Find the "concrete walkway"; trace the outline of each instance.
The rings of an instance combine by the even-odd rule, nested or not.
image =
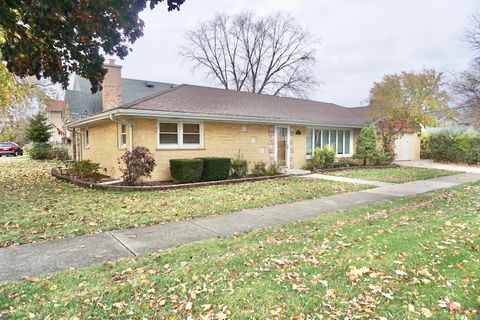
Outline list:
[[[372,189],[299,202],[237,212],[222,215],[138,228],[115,231],[31,244],[12,246],[0,249],[0,281],[17,280],[25,276],[33,276],[42,275],[71,268],[78,268],[103,263],[121,258],[134,256],[193,242],[228,236],[233,234],[287,223],[320,215],[323,213],[352,208],[399,197],[414,195],[474,181],[480,180],[480,174],[470,173],[461,174],[402,184],[387,185]]]
[[[441,163],[435,162],[432,160],[428,160],[424,160],[408,161],[400,161],[396,162],[399,166],[413,167],[433,169],[439,169],[455,171],[474,173],[480,173],[480,166],[467,166],[451,164]]]
[[[333,176],[321,174],[309,174],[311,175],[306,175],[301,177],[308,178],[321,179],[333,181],[344,182],[359,184],[374,185],[372,186],[382,187],[386,186],[393,185],[393,183],[390,183],[378,181],[373,181],[369,180],[352,178],[336,176]]]

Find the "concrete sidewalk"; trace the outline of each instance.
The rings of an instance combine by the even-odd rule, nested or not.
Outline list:
[[[303,178],[320,179],[334,181],[352,183],[357,184],[374,185],[372,186],[382,187],[392,185],[394,184],[385,182],[369,180],[353,178],[344,177],[327,175],[321,174],[311,174],[309,175],[300,176]]]
[[[126,257],[153,252],[162,249],[199,241],[232,235],[236,233],[245,232],[318,216],[323,213],[352,208],[399,197],[414,195],[475,181],[480,179],[480,174],[470,173],[463,174],[401,184],[385,185],[377,188],[356,192],[347,193],[305,201],[237,212],[221,215],[145,227],[129,229],[43,242],[41,243],[12,246],[0,249],[0,281],[17,280],[25,276],[31,276],[42,275],[71,268],[78,268],[102,263]]]
[[[463,172],[472,173],[480,173],[480,166],[472,166],[460,165],[445,163],[434,162],[433,160],[425,159],[420,160],[410,161],[399,161],[395,163],[399,165],[407,167],[412,167],[432,169],[441,169],[446,170]]]

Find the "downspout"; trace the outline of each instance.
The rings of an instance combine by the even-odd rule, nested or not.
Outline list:
[[[72,133],[72,160],[76,161],[80,160],[80,157],[77,157],[77,155],[80,156],[81,148],[81,143],[78,149],[77,146],[77,134],[80,138],[81,137],[80,132],[77,131],[77,129],[70,129],[67,124],[67,126],[65,126],[66,130]]]
[[[129,151],[132,151],[133,149],[133,126],[130,124],[129,124],[126,122],[116,119],[115,118],[114,114],[110,114],[109,118],[110,118],[111,121],[120,124],[125,125],[128,127],[129,131],[129,148],[128,146]]]

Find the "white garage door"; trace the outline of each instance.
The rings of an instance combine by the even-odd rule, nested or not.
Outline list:
[[[395,150],[396,156],[395,160],[397,161],[401,161],[412,160],[412,134],[405,134],[395,140]]]

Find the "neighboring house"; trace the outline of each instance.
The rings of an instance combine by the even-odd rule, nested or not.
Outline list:
[[[65,124],[68,128],[69,123],[98,114],[102,112],[104,103],[113,99],[121,99],[124,104],[157,93],[171,89],[175,84],[133,79],[121,78],[121,66],[114,66],[114,61],[112,58],[106,66],[109,71],[104,82],[104,90],[92,94],[90,82],[86,79],[77,75],[74,78],[72,89],[65,91],[65,108],[63,116]],[[80,138],[66,128],[67,143],[70,147],[70,153],[75,159],[79,159],[80,142]],[[119,97],[113,97],[109,95],[113,91]],[[114,86],[114,91],[111,90],[111,86]]]
[[[53,100],[47,107],[47,120],[51,127],[51,131],[52,135],[48,143],[55,145],[62,144],[62,139],[64,135],[64,124],[63,120],[64,102],[59,100]]]
[[[476,134],[480,132],[475,127],[475,117],[468,113],[461,110],[456,109],[451,110],[451,114],[438,114],[437,117],[438,118],[436,127],[431,127],[423,128],[421,132],[436,133],[444,132],[459,133],[471,133]]]
[[[250,163],[257,161],[274,162],[285,168],[303,168],[316,146],[320,147],[330,145],[337,149],[337,157],[351,157],[355,151],[356,143],[361,128],[368,123],[366,108],[348,108],[329,103],[243,92],[183,84],[153,95],[130,102],[125,102],[120,84],[121,66],[106,65],[108,71],[104,83],[102,113],[73,121],[68,127],[80,133],[79,159],[89,159],[100,164],[110,176],[117,177],[121,176],[119,159],[126,150],[130,150],[135,146],[145,146],[154,153],[157,165],[152,176],[153,180],[170,180],[169,159],[215,156],[224,157],[233,157],[239,150]],[[419,158],[419,145],[418,157],[412,152],[410,156]]]

